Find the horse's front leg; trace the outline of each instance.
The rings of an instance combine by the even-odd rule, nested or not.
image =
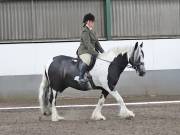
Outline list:
[[[104,90],[102,90],[102,93],[100,97],[97,105],[92,114],[91,119],[96,120],[106,120],[106,117],[102,115],[101,111],[106,98],[109,93],[110,92],[108,92]]]
[[[124,102],[124,101],[118,92],[119,91],[113,90],[115,91],[111,91],[110,94],[115,98],[118,103],[119,105],[120,103],[120,107],[119,116],[122,118],[131,118],[135,117],[135,114],[127,108]]]

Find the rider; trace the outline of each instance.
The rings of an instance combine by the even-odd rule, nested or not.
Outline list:
[[[84,83],[88,81],[84,78],[84,75],[86,72],[91,62],[91,57],[97,57],[99,52],[101,53],[105,52],[104,51],[99,42],[98,39],[95,34],[93,30],[95,18],[93,14],[89,13],[85,15],[83,19],[83,30],[81,34],[80,45],[77,51],[77,54],[82,61],[83,62],[81,66],[80,67],[79,83]]]

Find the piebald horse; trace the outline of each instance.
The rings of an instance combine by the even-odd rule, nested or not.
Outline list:
[[[98,56],[95,63],[93,63],[86,76],[89,80],[87,84],[82,85],[77,81],[79,74],[79,66],[81,66],[81,60],[67,56],[62,55],[54,57],[47,65],[44,72],[42,79],[39,90],[39,99],[40,107],[42,114],[47,115],[51,115],[52,121],[58,121],[64,119],[62,116],[59,116],[56,107],[56,98],[58,93],[62,93],[66,88],[71,87],[80,90],[85,91],[94,89],[98,89],[102,91],[101,95],[97,104],[97,105],[92,114],[91,119],[96,120],[106,120],[105,116],[102,115],[101,111],[106,98],[107,98],[108,94],[112,95],[116,100],[119,105],[119,116],[123,118],[130,118],[135,117],[135,114],[127,108],[122,98],[118,92],[115,87],[119,79],[120,75],[129,64],[131,68],[135,69],[139,76],[145,76],[144,53],[142,49],[143,43],[140,45],[138,45],[138,42],[134,45],[128,45],[121,47],[117,47],[110,50]]]

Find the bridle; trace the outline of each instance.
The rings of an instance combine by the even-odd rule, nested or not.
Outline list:
[[[133,57],[129,59],[129,63],[132,64],[128,66],[128,68],[132,68],[136,70],[136,72],[137,72],[139,68],[137,67],[144,66],[144,62],[133,62],[135,61],[131,60],[135,58]]]

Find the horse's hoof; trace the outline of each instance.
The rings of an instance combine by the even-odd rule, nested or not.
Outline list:
[[[102,116],[99,120],[106,120],[106,117]]]
[[[135,114],[131,111],[127,110],[125,111],[121,111],[119,114],[120,117],[124,119],[131,119],[135,117]]]
[[[100,116],[92,116],[91,119],[94,120],[106,120],[106,117],[102,115]]]
[[[64,120],[64,117],[58,116],[56,117],[52,117],[52,121],[55,122],[62,120]]]
[[[131,120],[135,117],[132,116],[130,116],[124,119],[128,120]]]
[[[52,118],[52,121],[55,122],[60,121],[56,118]]]

